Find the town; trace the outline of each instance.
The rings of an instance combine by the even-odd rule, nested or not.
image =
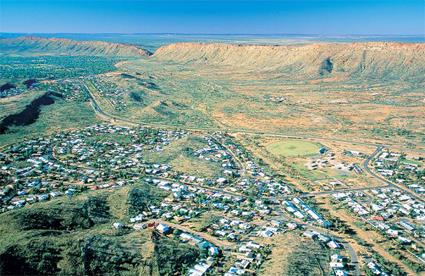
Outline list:
[[[151,203],[146,211],[134,213],[125,220],[115,222],[110,226],[116,229],[128,228],[137,231],[153,226],[160,235],[174,236],[184,243],[192,243],[206,250],[206,255],[188,272],[192,275],[200,275],[221,267],[228,267],[227,275],[252,274],[262,266],[271,250],[267,239],[295,230],[299,235],[323,244],[326,251],[333,252],[329,265],[336,275],[347,275],[356,269],[340,237],[326,234],[332,223],[323,216],[317,208],[297,196],[301,193],[279,176],[270,174],[266,168],[262,168],[250,154],[228,136],[220,133],[199,136],[205,146],[188,151],[190,157],[218,164],[219,171],[216,178],[205,178],[174,170],[169,163],[149,163],[143,158],[150,153],[162,154],[164,149],[189,136],[197,134],[179,130],[157,130],[145,128],[133,128],[102,124],[98,124],[81,130],[65,131],[49,136],[32,139],[6,147],[0,155],[3,188],[1,192],[2,213],[62,197],[72,198],[81,194],[103,190],[115,190],[141,182],[165,191],[170,194],[157,204]],[[202,217],[204,213],[214,214],[202,228],[195,230],[185,225]]]
[[[259,165],[254,157],[229,136],[221,133],[207,135],[178,130],[168,130],[126,127],[104,124],[97,124],[81,130],[65,131],[49,136],[26,140],[3,149],[0,155],[2,181],[1,208],[3,212],[62,197],[71,198],[91,191],[120,189],[141,182],[164,191],[169,195],[159,202],[149,204],[147,210],[140,213],[134,213],[125,220],[114,222],[112,226],[118,230],[124,228],[136,231],[153,227],[160,235],[174,236],[182,242],[196,245],[207,253],[189,271],[189,275],[202,275],[224,267],[229,267],[226,275],[254,274],[262,266],[273,245],[266,241],[272,237],[294,231],[303,237],[321,243],[330,254],[329,267],[335,275],[357,274],[358,266],[346,250],[348,245],[341,237],[327,234],[333,229],[332,218],[321,214],[320,208],[314,204],[310,205],[310,196],[296,190],[292,184]],[[425,258],[425,230],[422,225],[425,215],[425,205],[397,188],[379,188],[355,192],[334,190],[331,194],[335,204],[347,209],[364,223],[364,227],[372,227],[389,241],[394,241],[407,250],[399,251],[422,262]],[[176,170],[168,163],[149,162],[144,159],[151,153],[163,155],[164,150],[180,140],[196,135],[202,143],[202,148],[186,149],[186,154],[194,159],[216,164],[218,169],[214,178],[203,177]],[[386,273],[379,261],[370,256],[368,267],[375,274]],[[215,214],[201,227],[187,227],[207,214]],[[383,170],[378,162],[377,171],[388,174],[388,170]],[[418,166],[408,166],[401,167],[410,171]],[[381,160],[388,155],[381,156],[376,160]]]

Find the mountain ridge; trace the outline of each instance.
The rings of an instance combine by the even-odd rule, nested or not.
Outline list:
[[[41,54],[55,54],[78,55],[92,55],[115,56],[142,56],[144,57],[152,55],[149,51],[134,45],[99,41],[80,41],[61,38],[46,38],[31,36],[24,36],[22,37],[0,39],[0,49],[4,53],[14,53],[17,51]]]
[[[135,45],[97,41],[79,41],[61,38],[46,38],[30,36],[0,39],[0,51],[4,54],[11,54],[55,55],[92,55],[126,57],[151,57],[155,60],[206,66],[224,66],[247,71],[274,73],[296,79],[312,79],[331,77],[336,77],[340,79],[359,78],[368,78],[392,80],[405,79],[421,82],[425,81],[425,43],[379,42],[348,42],[334,43],[325,42],[306,44],[284,45],[267,45],[224,43],[183,42],[170,44],[160,47],[153,53]]]
[[[202,65],[220,65],[253,70],[294,74],[305,76],[318,77],[333,74],[345,75],[351,77],[361,77],[415,78],[425,75],[425,43],[375,42],[331,43],[317,43],[301,45],[258,45],[184,42],[162,46],[152,56],[159,60]]]

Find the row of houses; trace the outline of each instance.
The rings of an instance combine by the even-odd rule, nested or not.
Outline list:
[[[9,84],[5,84],[1,86],[6,88],[7,87],[11,87],[11,88],[3,90],[0,90],[0,98],[12,97],[13,96],[19,95],[27,91],[27,90],[21,87],[14,87],[14,85]]]
[[[224,275],[226,276],[243,275],[252,274],[257,268],[261,266],[265,259],[265,252],[261,250],[264,247],[254,241],[250,240],[239,244],[236,253],[236,258],[235,260],[229,269]]]
[[[97,76],[87,77],[90,81],[91,85],[92,84],[102,96],[102,98],[107,99],[111,103],[115,110],[119,111],[123,111],[127,109],[127,101],[123,98],[129,93],[127,90],[120,87],[113,82],[109,81],[109,77]]]
[[[319,225],[324,227],[327,228],[331,227],[332,223],[325,219],[315,210],[299,198],[295,197],[292,201],[284,200],[283,203],[285,210],[297,218],[303,220],[311,220],[318,224]]]

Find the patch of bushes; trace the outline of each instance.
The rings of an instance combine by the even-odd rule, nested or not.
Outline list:
[[[107,237],[98,235],[90,237],[79,243],[82,254],[80,261],[83,266],[84,274],[89,275],[120,274],[120,272],[131,271],[137,270],[137,267],[142,261],[140,253],[138,249],[123,246],[124,243],[120,240],[114,239]]]
[[[158,188],[148,185],[143,186],[131,189],[128,196],[128,206],[129,204],[128,212],[130,216],[136,216],[144,211],[148,211],[148,206],[152,205],[159,204],[167,194],[166,192],[158,189]]]
[[[87,200],[83,201],[50,204],[46,206],[35,208],[24,208],[17,210],[11,214],[13,218],[22,230],[32,230],[36,229],[45,230],[69,230],[90,228],[97,223],[102,223],[108,220],[110,216],[109,212],[109,208],[104,197],[89,197]]]
[[[134,101],[139,103],[142,102],[142,94],[143,93],[139,92],[132,91],[131,93],[130,91],[130,95],[129,93],[131,99]]]
[[[329,260],[329,252],[326,248],[322,248],[320,245],[313,242],[307,242],[299,245],[288,257],[288,264],[284,275],[292,276],[299,275],[328,275]]]
[[[178,241],[162,237],[158,234],[153,233],[153,238],[155,245],[154,250],[156,262],[157,262],[160,275],[185,275],[185,273],[194,263],[199,256],[200,252],[196,247],[190,246],[186,244],[182,244]]]
[[[44,238],[40,239],[33,239],[24,244],[10,246],[0,253],[0,275],[49,275],[56,274],[59,270],[56,264],[60,261],[61,257],[60,254],[61,248],[57,246],[54,242]]]

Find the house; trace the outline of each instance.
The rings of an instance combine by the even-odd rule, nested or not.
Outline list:
[[[205,274],[207,272],[211,265],[202,261],[198,262],[193,268],[188,271],[188,275],[193,276],[201,276]]]
[[[296,217],[300,219],[304,219],[305,216],[299,211],[297,211],[293,213]]]
[[[331,256],[331,260],[330,265],[331,268],[343,268],[345,266],[342,255],[337,254],[335,254]]]
[[[246,259],[241,259],[237,262],[235,262],[235,266],[236,266],[242,269],[247,269],[249,267],[250,263],[251,262]]]
[[[389,275],[388,274],[382,271],[380,267],[374,262],[372,261],[367,264],[368,268],[369,267],[373,274],[385,276]]]
[[[181,233],[179,237],[180,237],[181,240],[188,241],[193,239],[193,236],[190,234],[184,232],[182,233]]]
[[[222,237],[226,236],[226,232],[225,232],[221,230],[217,230],[216,232],[215,230],[215,234],[218,236],[222,236]]]
[[[296,229],[298,227],[296,223],[288,222],[286,225],[290,231],[291,230]]]
[[[334,272],[336,276],[347,276],[349,275],[346,271],[339,269],[334,269]]]
[[[398,231],[393,229],[389,229],[385,232],[391,237],[397,237],[398,235]]]
[[[360,156],[363,154],[361,152],[353,150],[347,150],[348,153],[354,156]]]
[[[318,233],[314,231],[308,230],[304,232],[303,235],[304,236],[308,238],[314,239],[319,233]]]
[[[251,252],[251,248],[250,250],[247,246],[243,245],[239,247],[238,251],[243,253],[250,252]]]
[[[401,243],[407,245],[412,243],[412,241],[410,239],[400,236],[399,235],[398,239],[400,242]]]
[[[212,246],[211,243],[210,243],[207,241],[203,240],[199,242],[195,245],[197,245],[199,249],[206,251],[207,251],[210,246]]]
[[[171,229],[172,230],[168,225],[161,223],[156,227],[156,230],[160,233],[165,235],[171,233]]]
[[[247,223],[240,223],[238,227],[243,230],[246,230],[251,228],[251,225]]]
[[[328,151],[327,148],[323,147],[322,146],[319,150],[319,153],[322,154],[326,153]]]
[[[274,235],[274,232],[270,230],[266,229],[266,230],[260,232],[260,236],[265,237],[265,238],[270,237]]]
[[[135,222],[139,222],[143,220],[143,214],[140,214],[135,217],[131,218],[130,217],[130,222],[135,223]]]
[[[216,183],[220,184],[224,184],[228,182],[226,178],[221,177],[217,179],[216,182]]]
[[[328,242],[327,245],[329,248],[333,249],[337,249],[342,247],[339,243],[334,240],[332,240]]]
[[[213,246],[211,246],[208,250],[209,255],[212,256],[217,256],[219,253],[219,249],[217,247]]]
[[[330,240],[331,239],[327,236],[319,233],[317,236],[320,241],[326,243],[328,243]]]
[[[143,223],[137,223],[133,225],[133,229],[136,230],[141,230],[147,228],[147,225]]]
[[[245,272],[245,270],[234,267],[232,267],[227,271],[229,272],[225,273],[225,276],[241,275],[243,275]]]
[[[345,265],[341,262],[330,262],[330,266],[332,269],[337,268],[343,268],[344,266]]]
[[[56,197],[61,196],[61,193],[56,191],[52,191],[54,192],[50,192],[50,194],[49,194],[52,198]]]
[[[404,221],[400,221],[399,224],[408,231],[411,232],[414,230],[415,230],[415,226],[414,226],[408,222]]]
[[[252,248],[257,249],[261,248],[261,245],[258,244],[252,241],[250,241],[245,245],[249,248]]]
[[[66,189],[65,194],[70,197],[71,196],[73,196],[76,191],[75,189],[71,188],[67,190]]]
[[[119,222],[115,222],[114,224],[113,222],[113,227],[116,229],[120,229],[124,228],[124,224],[123,224]]]
[[[16,200],[18,201],[14,201],[13,204],[16,206],[21,207],[26,204],[25,200]]]

